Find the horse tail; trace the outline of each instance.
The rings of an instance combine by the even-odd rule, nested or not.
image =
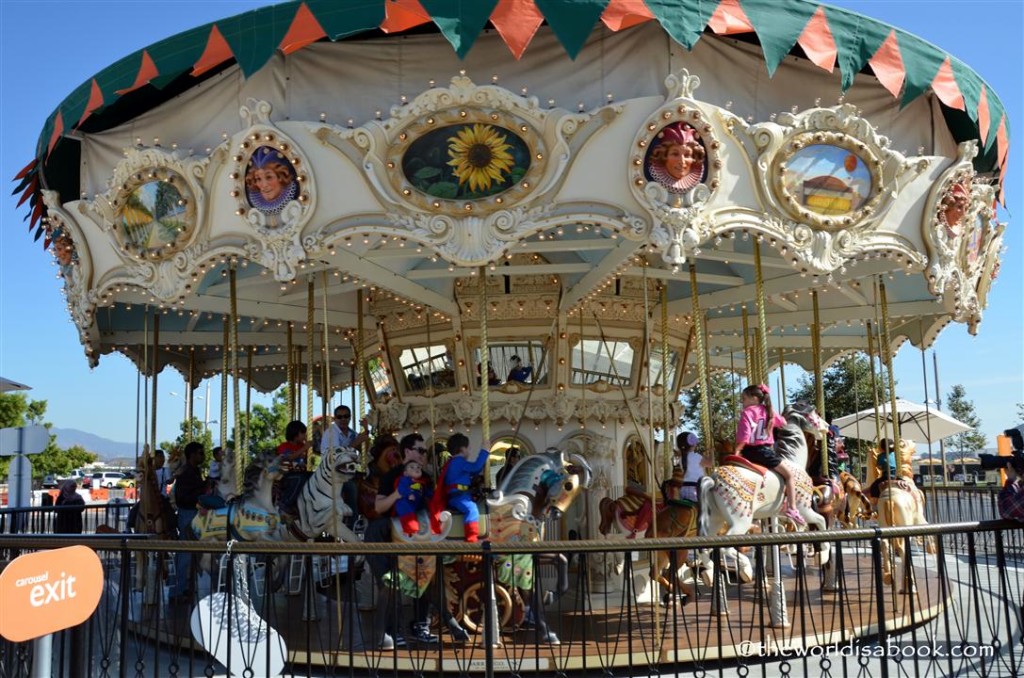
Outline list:
[[[698,489],[698,536],[706,536],[709,528],[709,518],[711,498],[711,491],[714,487],[715,483],[715,479],[710,476],[704,476],[700,481]]]

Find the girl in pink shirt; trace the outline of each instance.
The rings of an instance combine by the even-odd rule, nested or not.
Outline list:
[[[785,479],[785,488],[788,505],[782,513],[798,525],[805,525],[805,521],[796,508],[796,498],[795,487],[789,467],[781,463],[783,461],[774,450],[773,428],[785,426],[787,422],[777,413],[773,412],[768,387],[764,385],[750,385],[741,392],[741,403],[744,408],[738,420],[734,452],[741,455],[750,461],[778,472]]]

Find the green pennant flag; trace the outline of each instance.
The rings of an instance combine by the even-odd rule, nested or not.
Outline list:
[[[856,75],[861,71],[883,43],[888,35],[891,28],[855,13],[842,10],[825,5],[824,9],[838,52],[837,60],[841,74],[841,88],[844,93],[852,86]]]
[[[385,19],[385,4],[380,0],[306,0],[306,4],[332,42],[357,33],[378,29]]]
[[[248,78],[266,64],[282,41],[294,19],[300,3],[293,2],[285,4],[257,9],[227,20],[217,22],[217,26],[231,49],[245,77]]]
[[[946,57],[945,53],[926,41],[912,34],[896,29],[897,37],[906,73],[906,78],[901,106],[904,107],[926,91],[930,86],[934,78]]]
[[[818,8],[816,4],[802,0],[740,0],[740,5],[754,27],[761,45],[769,76],[773,76],[778,66],[794,46],[807,24]]]
[[[571,59],[575,59],[578,55],[610,1],[611,0],[534,0],[537,6]]]
[[[684,46],[687,50],[691,50],[700,38],[711,17],[718,5],[718,1],[698,0],[646,0],[646,5],[662,26],[676,42]]]
[[[460,59],[464,58],[485,26],[499,0],[420,0],[423,7],[455,50]]]

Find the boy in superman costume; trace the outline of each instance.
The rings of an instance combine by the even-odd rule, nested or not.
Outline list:
[[[435,494],[431,502],[431,516],[437,515],[446,507],[464,516],[464,533],[466,542],[477,542],[479,538],[479,511],[470,491],[474,477],[482,472],[488,463],[489,453],[487,449],[471,452],[468,438],[459,432],[448,439],[448,449],[452,457],[442,470]]]

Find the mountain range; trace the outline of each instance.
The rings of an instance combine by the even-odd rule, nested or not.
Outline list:
[[[116,459],[134,459],[136,455],[136,443],[118,442],[90,433],[72,428],[61,428],[53,427],[50,432],[56,436],[56,445],[64,449],[77,445],[97,455],[100,461],[110,461]]]

